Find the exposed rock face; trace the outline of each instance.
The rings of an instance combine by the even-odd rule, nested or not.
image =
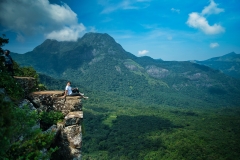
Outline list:
[[[148,66],[146,67],[147,73],[151,76],[156,78],[160,78],[160,79],[168,76],[169,72],[167,69],[157,67],[152,65],[153,66]]]
[[[61,159],[68,160],[72,159],[77,160],[81,159],[81,155],[82,133],[82,124],[83,116],[81,100],[82,96],[74,96],[70,97],[62,98],[63,94],[63,91],[40,91],[38,92],[32,92],[29,96],[30,99],[35,106],[40,112],[43,111],[60,111],[63,113],[65,117],[63,122],[57,124],[58,132],[60,134],[57,134],[56,141],[54,145],[57,145],[60,149],[52,155],[52,159],[55,160],[59,160]]]
[[[142,67],[137,63],[129,59],[124,62],[125,67],[129,69],[131,71],[140,72],[144,71],[144,68]]]
[[[58,128],[61,128],[60,136],[58,141],[56,141],[56,145],[60,147],[60,149],[56,152],[53,155],[54,158],[52,159],[58,159],[56,160],[63,159],[65,160],[72,159],[76,160],[81,159],[81,155],[82,137],[82,128],[83,112],[81,111],[77,111],[75,112],[70,112],[66,117],[65,115],[65,119],[63,123],[58,123]]]
[[[66,116],[69,112],[80,111],[82,110],[81,98],[83,97],[79,96],[68,96],[65,98],[61,98],[63,95],[63,91],[41,91],[37,92],[32,92],[29,96],[33,103],[34,104],[38,106],[38,110],[43,111],[52,111],[50,110],[56,111],[60,111]]]

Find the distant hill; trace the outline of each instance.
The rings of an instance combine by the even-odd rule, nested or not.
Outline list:
[[[239,106],[240,102],[240,81],[227,76],[221,72],[202,65],[190,62],[183,62],[155,60],[149,57],[137,57],[130,53],[125,51],[112,37],[107,34],[93,33],[87,33],[76,42],[59,42],[55,40],[46,40],[32,51],[25,54],[12,54],[12,56],[20,65],[27,66],[32,66],[39,72],[58,79],[64,79],[72,81],[83,86],[87,89],[97,91],[101,94],[103,92],[107,92],[121,96],[126,96],[133,99],[146,102],[146,103],[171,105],[181,107],[190,107],[195,106],[199,107],[214,106]]]
[[[208,66],[214,69],[215,69],[219,70],[227,75],[231,76],[235,78],[240,79],[240,54],[237,54],[233,52],[230,53],[223,56],[213,58],[203,61],[196,61],[196,63]]]

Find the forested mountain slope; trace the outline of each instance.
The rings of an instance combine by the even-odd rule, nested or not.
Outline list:
[[[234,77],[238,79],[240,79],[240,54],[237,54],[233,52],[230,53],[225,55],[224,56],[212,58],[204,61],[196,61],[196,63],[205,65],[215,69],[219,70],[224,73],[230,76]]]
[[[38,72],[58,78],[70,80],[85,87],[90,90],[105,92],[136,99],[140,101],[144,101],[153,104],[164,104],[184,107],[193,106],[203,107],[206,106],[239,106],[240,98],[240,84],[238,80],[227,76],[219,71],[195,63],[187,62],[168,61],[156,60],[149,57],[137,57],[127,52],[111,37],[107,34],[93,33],[87,33],[76,42],[60,42],[53,40],[46,40],[32,51],[25,54],[12,54],[13,58],[21,65],[33,66]]]

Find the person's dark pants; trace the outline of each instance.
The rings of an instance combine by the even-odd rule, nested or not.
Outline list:
[[[73,93],[68,96],[82,96],[78,93]]]
[[[11,64],[5,64],[6,67],[8,72],[12,75],[10,76],[14,76],[14,74],[13,65]]]
[[[79,90],[76,88],[75,88],[71,90],[73,91],[71,92],[75,93],[79,93]]]
[[[81,96],[78,89],[76,88],[75,87],[72,91],[72,94],[68,95],[71,96]]]

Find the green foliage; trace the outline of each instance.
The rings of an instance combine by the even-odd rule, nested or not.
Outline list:
[[[36,71],[33,67],[20,67],[15,61],[14,64],[14,68],[13,66],[15,73],[16,76],[27,77],[32,77],[38,80],[39,77]]]
[[[37,91],[42,91],[47,90],[47,87],[43,84],[38,84],[37,89],[39,90]]]
[[[43,74],[39,74],[39,78],[41,83],[43,83],[43,85],[47,87],[50,91],[51,89],[56,90],[64,90],[64,88],[67,82],[67,80],[59,80],[59,79],[57,80],[49,76]]]
[[[56,122],[61,122],[64,118],[64,114],[63,116],[62,112],[51,111],[49,112],[41,112],[40,115],[41,122],[42,122],[51,126],[51,125],[56,124],[58,123]]]
[[[5,153],[8,149],[10,145],[10,140],[14,133],[13,134],[12,129],[14,129],[13,125],[14,123],[13,119],[14,119],[16,115],[15,115],[13,111],[14,107],[14,104],[10,102],[5,101],[5,96],[1,94],[0,95],[0,144],[1,148],[0,153],[0,160],[5,154]]]
[[[53,149],[49,148],[50,144],[53,140],[53,134],[43,134],[41,130],[34,127],[37,123],[39,117],[36,111],[30,110],[29,106],[24,106],[20,108],[11,101],[5,101],[4,95],[1,95],[0,98],[0,127],[0,146],[2,146],[0,152],[0,159],[37,159],[45,157],[45,159],[49,158],[52,152],[54,152],[57,148]],[[39,152],[44,149],[50,149],[45,153]],[[40,143],[37,143],[39,140],[40,139]]]
[[[49,159],[50,155],[58,149],[59,148],[50,148],[47,152],[46,148],[49,148],[54,137],[54,134],[50,133],[46,134],[41,134],[43,133],[35,135],[33,138],[23,142],[19,141],[13,144],[9,150],[8,151],[8,158],[13,159],[21,160],[32,159],[37,159],[35,160],[44,159]]]
[[[32,90],[35,91],[37,90],[40,91],[47,90],[47,87],[43,84],[41,84],[39,79],[39,75],[33,67],[20,67],[15,61],[14,64],[14,72],[15,76],[24,77],[32,77],[36,79],[37,81],[36,86],[37,87]]]
[[[7,71],[3,70],[0,73],[0,79],[1,83],[0,84],[0,88],[4,88],[9,96],[10,96],[11,99],[16,100],[17,100],[23,97],[23,93],[24,93],[23,89],[16,83],[15,79],[10,76]]]
[[[109,115],[109,117],[104,120],[103,123],[104,124],[110,127],[113,125],[113,121],[117,119],[117,116],[115,115]]]

